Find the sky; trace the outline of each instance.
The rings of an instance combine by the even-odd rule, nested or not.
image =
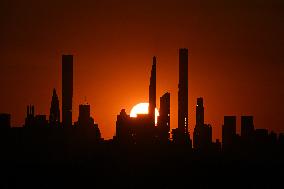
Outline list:
[[[214,139],[221,138],[221,128],[224,115],[237,115],[237,131],[240,132],[240,115],[254,115],[255,128],[265,128],[279,132],[284,132],[283,116],[284,94],[284,55],[283,51],[284,39],[284,1],[278,0],[218,0],[214,1],[164,0],[39,0],[0,0],[0,112],[12,113],[12,126],[23,126],[27,104],[34,104],[36,113],[49,115],[49,110],[53,88],[56,88],[61,101],[61,54],[74,54],[74,79],[73,122],[78,119],[78,106],[87,100],[91,107],[92,116],[99,125],[102,135],[106,139],[112,138],[115,133],[115,123],[117,115],[124,107],[128,114],[135,104],[148,101],[148,89],[153,55],[157,57],[157,104],[159,108],[159,97],[166,92],[171,92],[171,128],[177,127],[178,57],[178,48],[189,48],[189,130],[192,135],[195,122],[195,110],[196,98],[204,97],[205,122],[212,125]]]

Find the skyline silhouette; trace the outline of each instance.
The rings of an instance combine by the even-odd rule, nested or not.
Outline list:
[[[39,1],[1,0],[0,5],[0,135],[0,188],[207,188],[284,188],[282,173],[284,169],[284,86],[284,55],[283,51],[284,35],[284,0],[206,0],[202,1],[184,0],[169,1],[165,0],[81,0],[57,0]]]
[[[65,86],[62,90],[62,100],[66,101],[61,107],[66,111],[65,120],[60,121],[59,97],[53,88],[49,116],[37,113],[36,105],[27,105],[25,123],[23,127],[11,127],[11,114],[0,114],[0,145],[1,151],[0,164],[5,172],[14,171],[21,172],[28,169],[32,172],[32,176],[23,174],[17,181],[9,181],[14,179],[7,174],[0,186],[9,187],[28,187],[38,185],[43,185],[47,187],[55,186],[72,186],[80,187],[101,186],[114,188],[126,186],[132,188],[142,187],[157,188],[171,187],[169,188],[190,187],[209,188],[218,186],[247,187],[269,187],[281,186],[279,182],[272,180],[280,176],[276,172],[283,169],[284,147],[284,133],[269,132],[267,129],[255,127],[253,116],[241,116],[241,134],[236,133],[237,123],[237,116],[228,115],[224,116],[222,128],[222,142],[218,139],[212,140],[212,126],[204,122],[205,109],[203,97],[197,98],[195,117],[196,121],[194,130],[188,130],[188,108],[184,103],[188,103],[188,69],[182,69],[188,67],[188,49],[182,48],[179,52],[180,79],[178,84],[180,89],[178,101],[181,120],[179,127],[175,128],[170,127],[171,112],[170,99],[171,94],[167,92],[160,97],[160,113],[156,126],[155,124],[156,94],[156,72],[159,64],[155,55],[153,59],[148,91],[149,99],[148,114],[137,114],[137,117],[130,117],[123,108],[118,115],[115,127],[115,133],[113,139],[106,140],[102,137],[99,125],[91,115],[91,105],[85,102],[79,105],[79,115],[76,122],[67,124],[71,121],[73,109],[72,101],[73,91],[73,55],[69,55],[66,62],[66,55],[62,55],[62,80]],[[236,182],[235,178],[240,174],[246,178]],[[70,179],[70,175],[77,175],[76,179]],[[189,132],[193,132],[193,138],[190,138]],[[211,182],[216,179],[218,184]],[[172,179],[169,183],[164,180]],[[261,179],[265,175],[265,181]],[[54,176],[59,171],[59,175]],[[48,175],[53,175],[50,179]]]
[[[197,98],[196,111],[196,122],[194,130],[190,131],[188,125],[188,75],[188,49],[184,48],[179,48],[179,61],[178,110],[179,119],[177,128],[170,128],[171,111],[170,104],[170,93],[166,92],[161,98],[160,110],[162,113],[158,118],[158,122],[155,126],[156,92],[156,79],[157,59],[155,55],[153,59],[150,77],[149,92],[149,99],[148,114],[138,114],[137,117],[131,118],[122,108],[120,113],[117,117],[116,126],[116,132],[113,136],[114,142],[130,144],[149,143],[165,143],[172,142],[178,144],[186,144],[195,150],[208,151],[212,148],[221,150],[220,139],[216,139],[215,144],[212,139],[212,125],[204,123],[204,109],[202,97]],[[67,129],[78,128],[92,129],[96,132],[92,133],[97,140],[104,140],[101,136],[101,132],[91,116],[90,105],[86,104],[80,104],[78,122],[72,122],[73,92],[73,55],[62,55],[62,115],[60,117],[59,99],[55,89],[53,89],[50,109],[49,120],[47,115],[35,114],[35,105],[28,105],[25,119],[24,128],[63,128]],[[237,132],[237,118],[234,114],[230,116],[224,116],[224,121],[222,127],[222,150],[225,151],[234,149],[240,147],[242,142],[249,143],[254,143],[254,140],[260,140],[268,142],[270,135],[275,142],[282,139],[283,133],[276,134],[274,131],[269,132],[267,128],[255,128],[253,116],[241,116],[241,131],[239,135]],[[11,123],[11,115],[7,113],[1,113],[0,128],[12,128]],[[193,132],[193,142],[188,133]],[[62,116],[62,123],[59,121]]]
[[[73,104],[77,107],[83,103],[85,95],[89,103],[93,106],[91,114],[101,124],[103,137],[111,139],[115,131],[113,124],[116,120],[116,116],[123,105],[129,111],[135,104],[149,100],[145,90],[148,86],[148,76],[145,71],[152,69],[148,61],[155,54],[159,60],[159,68],[157,72],[157,96],[163,95],[166,89],[171,93],[172,127],[177,127],[178,117],[177,109],[178,57],[177,48],[182,47],[190,48],[189,69],[189,115],[195,115],[196,98],[203,97],[206,103],[206,112],[205,121],[210,123],[213,128],[213,139],[221,138],[221,127],[224,115],[254,115],[256,126],[260,128],[268,128],[277,132],[283,132],[282,122],[283,86],[283,57],[282,48],[283,36],[282,11],[283,1],[276,0],[256,2],[252,1],[233,1],[227,2],[223,0],[196,2],[180,0],[173,2],[157,0],[153,1],[134,2],[122,1],[92,2],[88,0],[84,3],[63,0],[59,3],[54,0],[39,3],[34,0],[30,0],[26,3],[3,1],[0,8],[3,20],[1,33],[0,70],[0,79],[3,83],[3,89],[0,95],[0,112],[9,112],[13,115],[12,126],[21,126],[24,121],[26,104],[35,104],[40,114],[49,114],[50,102],[50,92],[56,87],[58,96],[62,97],[61,90],[61,73],[60,58],[62,54],[74,53],[74,88]],[[195,121],[194,116],[189,116],[190,131],[194,129]],[[78,107],[73,109],[73,122],[77,120],[79,113]],[[126,90],[129,95],[123,95]],[[238,126],[241,120],[237,118]],[[60,98],[60,110],[62,101]]]

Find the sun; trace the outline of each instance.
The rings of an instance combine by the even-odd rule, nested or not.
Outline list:
[[[136,105],[135,105],[132,109],[130,113],[130,117],[137,117],[137,114],[148,114],[148,109],[149,103],[140,103]],[[156,107],[155,109],[155,125],[157,125],[157,121],[159,114],[158,110],[157,109]]]

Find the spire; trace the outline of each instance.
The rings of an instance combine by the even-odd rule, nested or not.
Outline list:
[[[149,111],[148,109],[149,115],[153,123],[154,126],[155,124],[155,116],[156,100],[156,58],[154,55],[153,60],[153,62],[152,67],[150,80],[149,91]]]
[[[60,122],[60,118],[59,101],[58,96],[56,92],[56,90],[54,87],[53,91],[52,98],[51,102],[50,111],[49,121],[51,126],[59,126]]]

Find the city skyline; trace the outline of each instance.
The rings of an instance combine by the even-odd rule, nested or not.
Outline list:
[[[26,104],[34,104],[40,114],[49,114],[51,91],[56,87],[58,96],[62,97],[61,90],[61,73],[60,58],[62,54],[74,54],[74,70],[73,123],[79,114],[78,105],[84,102],[85,97],[92,106],[91,113],[95,120],[101,125],[103,138],[111,138],[115,132],[114,125],[117,114],[123,106],[128,113],[135,104],[148,100],[148,74],[151,68],[151,56],[156,55],[159,63],[157,70],[157,96],[164,95],[165,89],[171,93],[171,128],[177,127],[178,55],[177,49],[181,47],[189,47],[189,128],[191,132],[194,128],[195,122],[195,106],[197,97],[203,97],[206,103],[205,118],[206,123],[211,123],[213,130],[213,138],[221,138],[221,128],[224,115],[238,115],[237,131],[240,132],[240,115],[254,115],[254,123],[256,128],[268,128],[277,132],[283,132],[282,117],[284,113],[282,107],[283,103],[283,60],[282,45],[283,40],[282,7],[283,2],[277,0],[256,2],[227,2],[219,1],[204,3],[195,3],[188,1],[164,2],[159,1],[129,2],[88,2],[81,4],[71,1],[40,3],[32,0],[27,3],[20,3],[4,2],[0,9],[3,20],[0,57],[0,78],[3,83],[3,88],[0,95],[0,112],[8,112],[12,114],[12,125],[21,126],[24,121]],[[169,11],[175,16],[169,16]],[[62,101],[60,97],[60,110]]]
[[[284,37],[284,0],[120,0],[12,0],[0,0],[0,163],[1,171],[0,188],[196,188],[283,188],[282,175],[284,168],[284,55],[283,51]]]
[[[213,134],[211,124],[205,124],[204,117],[205,113],[203,103],[203,97],[197,97],[195,117],[195,128],[189,131],[187,119],[189,119],[188,110],[188,64],[189,54],[187,48],[179,48],[179,61],[178,106],[178,113],[181,121],[178,121],[178,127],[170,128],[171,113],[170,102],[170,93],[167,92],[159,98],[161,102],[159,109],[163,113],[157,118],[159,122],[155,126],[155,112],[158,108],[156,104],[157,99],[156,92],[157,83],[156,79],[157,65],[157,58],[153,55],[148,92],[148,114],[142,113],[133,118],[129,116],[123,107],[117,116],[116,125],[116,131],[111,139],[118,142],[128,144],[130,140],[135,143],[151,143],[157,140],[162,143],[169,141],[179,144],[187,144],[196,150],[221,149],[220,139],[222,142],[222,149],[226,151],[228,149],[235,148],[234,144],[238,144],[240,140],[249,140],[253,135],[268,136],[272,136],[276,139],[278,135],[282,137],[283,133],[281,132],[277,134],[272,130],[271,132],[266,128],[255,128],[253,115],[241,115],[241,126],[237,125],[237,115],[224,115],[224,121],[221,127],[222,130],[221,137],[216,139],[216,143],[212,138]],[[55,89],[53,89],[50,107],[50,111],[49,115],[37,114],[34,104],[27,105],[25,122],[22,127],[29,128],[81,128],[81,132],[85,130],[92,133],[97,138],[105,140],[102,136],[98,125],[91,115],[90,107],[85,98],[85,102],[79,105],[79,112],[78,121],[72,121],[73,113],[73,76],[73,55],[62,55],[61,68],[62,66],[62,102],[62,111],[61,115],[59,106],[60,102]],[[5,113],[1,113],[2,128],[14,127],[11,124],[11,114]],[[239,126],[241,132],[236,132]],[[62,121],[60,123],[60,117],[62,117]],[[92,130],[93,126],[96,130]],[[192,132],[192,140],[190,136]]]

